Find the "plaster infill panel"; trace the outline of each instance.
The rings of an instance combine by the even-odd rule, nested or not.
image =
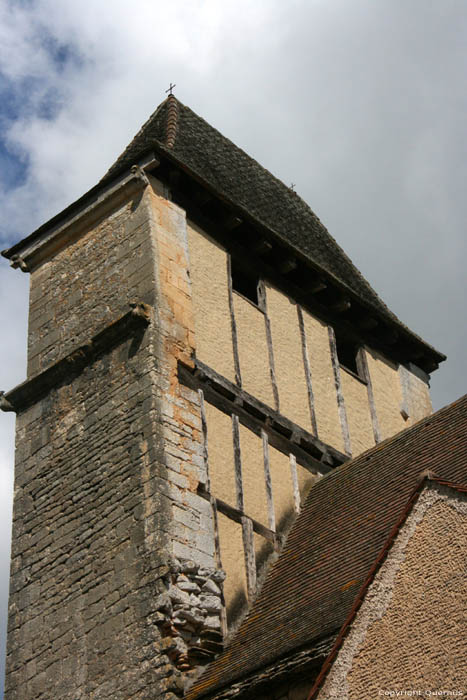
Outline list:
[[[407,424],[412,425],[432,413],[432,406],[428,383],[407,368],[402,365],[399,368],[399,377],[401,385],[402,397],[403,402],[402,407],[408,416]]]
[[[271,472],[272,492],[274,505],[276,525],[278,531],[289,525],[294,514],[294,498],[292,477],[290,467],[290,461],[289,456],[269,446],[270,474]]]
[[[372,384],[375,407],[381,434],[382,441],[406,428],[407,424],[401,414],[401,408],[403,399],[397,366],[374,351],[365,350],[369,372]]]
[[[461,698],[467,686],[467,664],[465,658],[465,632],[467,589],[467,572],[465,560],[465,543],[467,539],[467,497],[445,487],[431,486],[424,490],[401,530],[385,561],[367,592],[363,603],[349,631],[318,696],[319,700],[359,700],[397,691],[456,691]]]
[[[265,474],[264,467],[263,445],[261,438],[244,426],[240,424],[240,441],[242,468],[243,496],[245,514],[268,527],[268,515]]]
[[[312,432],[302,346],[298,321],[296,304],[292,302],[283,294],[270,286],[266,286],[268,315],[270,319],[276,378],[278,389],[281,413],[308,431]]]
[[[216,497],[235,507],[237,506],[237,499],[235,481],[234,454],[231,416],[220,411],[210,404],[205,402],[207,428],[208,466],[212,494]]]
[[[296,466],[298,484],[299,488],[300,496],[300,501],[302,505],[305,501],[307,496],[311,488],[321,477],[321,475],[311,473],[308,469],[298,464]]]
[[[329,343],[329,335],[327,326],[316,319],[307,312],[303,311],[304,324],[307,343],[317,425],[319,439],[344,453],[344,444],[341,424],[338,411],[337,395]]]
[[[221,563],[226,575],[224,583],[224,594],[228,621],[229,625],[245,607],[247,600],[247,590],[242,528],[240,524],[219,513],[218,518],[218,525]]]
[[[187,221],[187,229],[189,252],[190,275],[192,288],[197,358],[231,381],[235,381],[231,323],[229,305],[227,269],[227,255],[225,250],[204,233],[193,223]]]
[[[340,373],[345,404],[353,457],[370,448],[375,444],[370,412],[367,387],[341,367]]]
[[[243,389],[265,403],[273,408],[274,402],[269,363],[269,358],[266,334],[264,314],[245,299],[235,292],[233,296],[234,311],[237,330],[239,360]]]

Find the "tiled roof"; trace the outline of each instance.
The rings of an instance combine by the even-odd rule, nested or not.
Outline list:
[[[332,277],[358,297],[363,303],[420,341],[424,342],[404,325],[386,306],[304,200],[247,154],[190,109],[171,96],[158,107],[100,182],[104,184],[130,167],[144,154],[152,150],[169,153],[174,160],[219,194],[223,199],[241,208],[288,245],[307,258],[312,264]],[[445,356],[424,343],[439,363]]]
[[[156,110],[98,184],[23,240],[1,253],[8,258],[21,253],[24,248],[40,239],[51,227],[56,226],[65,218],[71,216],[96,198],[103,186],[109,185],[147,155],[154,152],[166,158],[215,194],[242,217],[254,222],[282,245],[287,246],[295,257],[304,260],[316,270],[318,274],[328,278],[344,294],[355,299],[372,314],[379,316],[390,327],[402,332],[401,336],[417,346],[427,361],[426,371],[431,372],[445,357],[402,323],[383,302],[306,203],[298,195],[200,117],[171,95]],[[404,360],[416,361],[415,356]]]
[[[311,700],[316,697],[344,641],[346,633],[350,628],[365,596],[374,580],[377,573],[384,562],[387,554],[398,537],[400,530],[417,501],[420,494],[423,490],[441,486],[453,493],[467,494],[467,484],[462,485],[436,478],[430,475],[430,470],[424,473],[417,486],[412,493],[399,519],[393,527],[384,545],[360,589],[349,613],[341,628],[332,648],[322,667],[308,696],[307,700]]]
[[[441,479],[467,485],[467,395],[452,404],[341,466],[320,480],[312,489],[304,507],[289,535],[283,552],[273,567],[248,615],[226,650],[208,668],[187,693],[187,700],[210,696],[214,691],[254,672],[262,667],[304,645],[336,633],[345,621],[355,598],[392,528],[401,515],[412,492],[419,482],[422,471],[429,470]]]

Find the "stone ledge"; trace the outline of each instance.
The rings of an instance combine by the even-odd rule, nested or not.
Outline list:
[[[1,251],[1,255],[9,259],[12,267],[17,268],[24,272],[29,272],[44,259],[78,235],[86,220],[107,213],[109,207],[115,206],[116,202],[120,201],[145,188],[149,183],[146,173],[158,167],[159,161],[154,154],[150,153],[146,158],[142,159],[121,176],[112,181],[104,187],[98,184],[60,213],[44,224],[20,242],[8,249]]]
[[[98,357],[117,345],[129,336],[134,335],[138,329],[143,329],[149,324],[151,319],[150,315],[151,307],[144,303],[135,301],[130,303],[131,310],[115,321],[91,338],[89,342],[75,350],[35,377],[22,383],[7,393],[0,393],[0,409],[5,412],[12,411],[18,413],[38,401],[51,390],[64,381],[79,374]]]

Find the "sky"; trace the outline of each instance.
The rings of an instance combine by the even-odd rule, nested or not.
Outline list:
[[[0,250],[12,246],[95,184],[162,100],[170,82],[176,83],[175,95],[286,183],[292,183],[387,304],[406,324],[449,357],[432,378],[432,396],[435,410],[466,392],[464,361],[467,342],[464,304],[466,295],[467,143],[466,137],[467,7],[465,0],[177,0],[152,0],[84,0],[2,0],[0,10]],[[25,378],[28,289],[28,275],[11,269],[5,259],[0,264],[0,390],[9,390]],[[13,478],[14,414],[0,414],[0,672],[4,659]]]

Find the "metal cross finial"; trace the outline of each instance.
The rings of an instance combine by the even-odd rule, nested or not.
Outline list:
[[[176,85],[177,84],[172,84],[171,81],[169,87],[165,92],[170,94],[171,96],[173,90]]]
[[[295,183],[291,183],[290,188],[293,191],[295,191],[295,188],[296,184]]]

